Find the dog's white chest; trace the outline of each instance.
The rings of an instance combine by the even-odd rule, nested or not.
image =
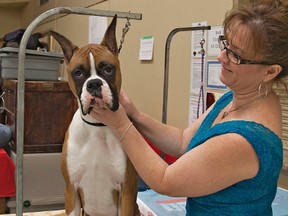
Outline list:
[[[75,114],[69,129],[69,136],[67,150],[67,154],[68,174],[69,172],[71,182],[76,189],[82,190],[84,195],[85,211],[90,215],[97,215],[106,212],[102,215],[117,215],[117,209],[113,200],[113,191],[121,191],[121,185],[124,180],[126,169],[127,158],[118,140],[114,136],[110,128],[106,127],[99,127],[91,126],[83,122],[81,119],[79,109]]]

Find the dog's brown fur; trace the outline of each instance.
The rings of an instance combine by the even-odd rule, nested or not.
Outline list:
[[[110,24],[100,45],[90,44],[84,47],[80,48],[76,46],[69,40],[63,36],[55,32],[51,32],[54,38],[58,41],[62,48],[67,65],[68,79],[69,84],[72,91],[77,98],[80,106],[82,105],[79,99],[82,92],[81,88],[84,83],[79,83],[72,74],[79,65],[88,71],[90,66],[91,65],[87,65],[87,58],[91,52],[92,53],[96,62],[95,67],[99,68],[99,62],[107,62],[115,67],[115,80],[111,80],[110,88],[114,88],[115,92],[116,102],[118,103],[118,93],[120,92],[121,84],[121,75],[118,57],[118,52],[115,34],[116,23],[117,17],[115,16]],[[74,179],[81,178],[80,174],[87,171],[86,170],[85,166],[81,172],[78,170],[76,174],[68,172],[71,165],[66,159],[71,156],[68,152],[69,145],[79,145],[75,142],[69,143],[69,140],[74,139],[76,131],[70,128],[72,124],[83,125],[87,126],[79,120],[74,120],[75,115],[66,134],[62,152],[62,162],[61,166],[63,175],[66,183],[65,198],[65,209],[67,214],[75,214],[75,206],[77,206],[77,198],[85,212],[86,202],[85,204],[86,196],[83,186],[78,182],[74,183],[70,175],[74,175]],[[111,190],[113,202],[116,207],[120,209],[116,211],[122,213],[117,216],[138,216],[140,215],[137,203],[136,203],[138,187],[138,176],[132,164],[126,155],[126,167],[124,180],[121,184],[121,190],[108,188],[106,190]],[[106,134],[113,136],[109,131],[108,127],[101,128],[98,127],[92,130],[91,127],[87,133],[96,133],[94,130],[99,134]],[[90,113],[86,113],[79,107],[78,113],[82,111],[81,117],[86,116]],[[119,104],[117,104],[110,109],[117,109]],[[95,144],[94,148],[98,148],[96,139]],[[75,188],[74,184],[79,184],[79,187]],[[91,188],[97,182],[91,183]],[[95,194],[95,196],[102,196],[102,194]],[[77,155],[73,155],[73,159],[77,157]],[[119,155],[113,155],[113,157],[117,157]],[[102,133],[101,129],[106,130]],[[89,161],[86,157],[85,162]],[[84,215],[88,215],[86,211]],[[109,160],[109,157],[104,159]],[[75,124],[74,121],[78,121]],[[89,208],[93,208],[90,205]],[[74,168],[75,163],[72,167]]]

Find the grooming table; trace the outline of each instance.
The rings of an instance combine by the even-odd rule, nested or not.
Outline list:
[[[174,198],[158,194],[152,190],[146,190],[148,191],[138,192],[138,200],[137,200],[141,213],[145,216],[185,216],[186,211],[185,210],[186,198]],[[282,188],[278,188],[276,196],[272,204],[273,216],[288,216],[288,191]]]
[[[186,198],[174,198],[158,194],[152,190],[148,190],[143,192],[138,192],[138,197],[137,201],[141,212],[141,216],[185,216],[185,204]],[[273,212],[273,216],[288,216],[288,190],[282,189],[283,188],[278,188],[276,197],[272,204]],[[29,213],[24,213],[24,216],[64,216],[65,214],[64,210],[60,210],[56,211],[48,211]],[[16,216],[16,214],[8,214],[11,216]]]

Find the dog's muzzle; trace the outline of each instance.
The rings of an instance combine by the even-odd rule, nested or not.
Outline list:
[[[119,103],[117,93],[113,87],[111,84],[111,86],[103,80],[98,78],[94,79],[92,79],[87,81],[86,86],[84,84],[83,89],[83,90],[80,96],[80,101],[83,115],[89,114],[93,109],[94,107],[103,108],[109,109],[113,111],[117,110],[119,106]]]
[[[98,79],[95,79],[88,81],[86,89],[87,89],[87,93],[88,92],[93,96],[97,98],[103,99],[101,98],[103,98],[102,91],[102,87],[103,83],[102,80]]]

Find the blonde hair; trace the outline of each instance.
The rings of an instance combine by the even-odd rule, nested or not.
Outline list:
[[[225,38],[232,38],[241,31],[244,30],[238,27],[241,26],[245,28],[248,32],[250,37],[244,42],[246,46],[251,46],[254,51],[254,55],[259,54],[264,58],[261,60],[273,64],[279,64],[283,69],[275,79],[278,80],[288,75],[288,6],[284,1],[278,0],[260,0],[258,1],[253,1],[252,5],[248,7],[243,5],[234,9],[227,13],[223,23]]]

